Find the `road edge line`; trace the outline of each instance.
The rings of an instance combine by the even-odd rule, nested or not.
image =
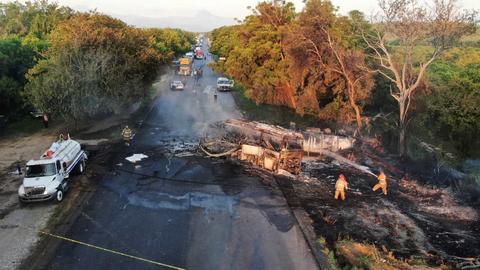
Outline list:
[[[291,206],[282,186],[278,181],[278,176],[273,176],[275,185],[279,188],[286,202],[287,207],[294,218],[295,222],[298,226],[314,258],[319,269],[333,270],[333,269],[326,256],[322,251],[321,248],[317,242],[311,239],[308,227],[311,225],[305,224],[301,218],[299,217],[300,213],[304,215],[308,216],[308,214],[303,208],[299,207],[295,207]],[[292,188],[295,191],[292,183],[291,182]],[[291,179],[287,179],[288,181],[292,181]]]

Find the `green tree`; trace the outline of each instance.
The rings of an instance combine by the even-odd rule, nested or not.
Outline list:
[[[181,29],[166,28],[164,29],[153,28],[151,29],[146,29],[145,32],[149,37],[151,46],[164,56],[166,59],[164,60],[170,60],[177,55],[187,53],[185,52],[191,51],[193,43],[195,42],[195,36],[193,33],[181,30]]]
[[[432,65],[427,75],[428,82],[430,86],[432,93],[423,98],[425,105],[425,115],[422,123],[430,129],[434,137],[441,139],[454,145],[461,155],[468,156],[478,155],[480,128],[480,110],[479,106],[480,102],[480,51],[478,48],[462,49],[457,49],[448,50],[443,57]]]
[[[8,36],[12,35],[20,37],[24,37],[28,35],[32,35],[41,39],[46,39],[46,37],[55,27],[58,23],[70,17],[74,14],[73,10],[67,7],[62,7],[55,3],[50,3],[46,0],[38,0],[32,2],[28,1],[24,4],[18,2],[0,3],[0,36]]]
[[[215,30],[212,34],[212,44],[213,52],[227,58],[221,67],[217,67],[234,78],[246,87],[246,96],[250,98],[257,103],[263,103],[283,105],[295,108],[295,99],[286,79],[287,61],[282,46],[282,28],[294,18],[295,14],[293,4],[277,5],[272,3],[262,2],[253,10],[253,14],[247,17],[243,25],[236,27],[226,27]]]
[[[241,27],[240,25],[235,25],[233,26],[226,26],[215,29],[210,33],[210,37],[212,41],[210,48],[210,52],[218,56],[223,57],[228,57],[229,53],[236,47],[240,45],[239,31]]]
[[[159,63],[165,58],[150,46],[149,37],[143,30],[130,27],[121,21],[98,13],[77,14],[68,20],[61,23],[51,34],[51,46],[46,54],[47,58],[42,60],[29,72],[27,90],[29,100],[37,107],[44,111],[69,119],[78,120],[106,113],[116,112],[122,107],[145,96],[147,87],[157,75]]]
[[[26,71],[35,64],[34,60],[35,52],[30,47],[22,45],[20,39],[16,38],[11,38],[7,39],[0,39],[0,114],[16,114],[23,106],[23,101],[22,97],[23,87],[26,81],[25,77]]]
[[[288,42],[290,48],[289,52],[293,55],[291,68],[296,70],[292,73],[298,76],[296,80],[305,90],[306,95],[304,100],[308,101],[316,100],[320,117],[346,121],[351,122],[354,118],[358,128],[362,128],[362,111],[365,101],[369,98],[373,84],[372,73],[366,68],[365,55],[361,46],[361,41],[356,34],[356,22],[366,23],[362,14],[357,12],[351,13],[350,17],[336,16],[334,8],[330,1],[314,0],[306,1],[305,9],[299,14],[297,23],[293,27],[289,28],[290,42]]]

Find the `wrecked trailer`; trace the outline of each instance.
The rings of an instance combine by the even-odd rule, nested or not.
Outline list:
[[[206,154],[211,157],[219,158],[220,157],[233,157],[276,173],[280,170],[284,170],[295,175],[300,173],[301,169],[301,163],[303,154],[303,150],[295,150],[283,149],[280,151],[276,151],[256,145],[246,144],[238,145],[222,142],[204,142],[200,144],[200,149]],[[220,151],[219,150],[223,146],[228,146]]]
[[[303,153],[303,151],[298,149],[282,149],[278,151],[254,145],[243,144],[238,153],[239,160],[246,161],[252,164],[276,173],[280,170],[286,171],[295,175],[298,175],[301,171],[301,164]]]
[[[229,119],[223,122],[216,123],[210,127],[210,133],[206,134],[200,145],[200,149],[210,157],[215,157],[230,156],[276,173],[283,171],[296,175],[300,174],[302,161],[304,154],[312,154],[311,153],[324,155],[326,151],[335,151],[347,149],[353,146],[354,142],[353,138],[323,133],[314,129],[310,129],[303,133],[277,126],[253,121],[249,121],[241,119]]]

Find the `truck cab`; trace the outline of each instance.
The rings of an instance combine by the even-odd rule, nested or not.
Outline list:
[[[201,60],[204,59],[204,53],[201,47],[196,47],[194,53],[195,51],[195,59]]]
[[[69,185],[68,180],[71,173],[75,167],[81,174],[84,170],[86,157],[85,153],[81,148],[79,143],[70,139],[64,140],[62,139],[53,143],[51,147],[38,159],[31,160],[27,162],[25,170],[25,176],[23,182],[18,191],[19,198],[21,202],[32,202],[52,200],[53,199],[59,202],[63,200],[64,194],[68,189]]]
[[[179,61],[180,65],[178,70],[178,74],[180,75],[187,76],[191,75],[192,69],[192,62],[191,58],[187,57],[183,57],[182,59],[181,57]],[[193,59],[193,56],[192,57]]]

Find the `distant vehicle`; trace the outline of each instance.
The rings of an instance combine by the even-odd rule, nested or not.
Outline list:
[[[173,81],[170,86],[171,89],[174,90],[184,90],[184,84],[180,81]]]
[[[195,48],[195,59],[197,59],[202,60],[204,57],[204,53],[202,49],[200,48],[202,47],[199,47]]]
[[[28,161],[26,165],[26,170],[22,185],[18,188],[18,194],[20,201],[25,202],[45,201],[54,199],[58,202],[62,201],[64,197],[64,193],[68,190],[69,186],[68,180],[71,172],[76,168],[79,173],[83,173],[87,157],[86,153],[82,150],[79,143],[69,138],[69,136],[65,139],[61,134],[59,140],[53,143],[49,149],[38,159]]]
[[[226,58],[224,57],[219,57],[219,59],[217,60],[222,61],[226,61]]]
[[[37,109],[33,109],[30,113],[31,116],[35,118],[39,118],[43,116],[44,113],[41,111]]]
[[[178,70],[178,74],[180,75],[187,76],[191,75],[192,69],[192,59],[187,57],[184,57],[179,60],[180,65]]]
[[[232,90],[232,89],[234,85],[234,81],[224,77],[219,77],[217,80],[217,90],[220,91],[228,91]]]

